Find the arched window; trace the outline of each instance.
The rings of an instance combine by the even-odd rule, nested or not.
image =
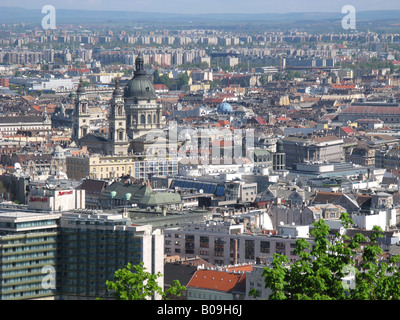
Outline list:
[[[122,141],[123,139],[123,133],[121,130],[119,133],[119,141]]]
[[[154,113],[153,118],[153,123],[156,124],[157,123],[156,119],[156,115]]]
[[[151,115],[148,115],[147,121],[149,125],[150,123],[151,125],[152,120],[151,122]]]
[[[140,117],[141,120],[141,124],[145,124],[145,115],[141,115],[141,119]]]

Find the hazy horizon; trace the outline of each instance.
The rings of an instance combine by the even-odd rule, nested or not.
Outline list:
[[[342,7],[346,5],[351,5],[355,7],[357,11],[394,10],[400,10],[400,1],[396,0],[355,0],[351,1],[345,0],[338,0],[334,2],[325,0],[282,0],[278,2],[275,0],[249,0],[245,1],[233,0],[204,0],[200,2],[196,2],[184,0],[172,0],[168,1],[156,0],[139,0],[135,1],[121,0],[108,1],[100,0],[88,0],[84,1],[70,0],[55,0],[51,1],[45,0],[30,1],[22,0],[15,0],[11,3],[7,0],[0,0],[0,7],[15,7],[27,9],[41,10],[44,5],[53,5],[56,9],[71,10],[121,11],[182,14],[208,14],[212,13],[219,14],[260,14],[275,13],[273,14],[320,12],[321,13],[341,13]]]

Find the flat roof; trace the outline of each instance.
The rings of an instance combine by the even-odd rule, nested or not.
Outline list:
[[[2,211],[0,208],[0,220],[15,220],[24,219],[24,220],[50,218],[56,218],[56,219],[60,217],[60,214],[48,213],[29,212],[25,211]]]

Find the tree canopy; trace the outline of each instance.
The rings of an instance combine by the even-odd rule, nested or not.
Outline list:
[[[372,235],[368,239],[360,233],[350,238],[344,234],[336,233],[335,237],[329,238],[330,228],[322,218],[313,224],[314,228],[310,232],[314,241],[313,246],[305,239],[297,239],[294,253],[300,258],[295,262],[290,264],[287,256],[275,254],[271,267],[264,268],[263,275],[265,282],[265,288],[271,289],[270,300],[392,300],[400,298],[400,289],[399,256],[393,256],[387,261],[379,259],[383,251],[376,240],[384,234],[380,227],[374,227]],[[347,213],[342,213],[341,220],[345,229],[354,224]],[[355,274],[355,284],[352,289],[344,279],[350,274]],[[362,255],[362,261],[356,266],[355,255]],[[251,295],[256,297],[258,293],[252,289]]]
[[[157,293],[164,301],[169,296],[181,296],[182,292],[186,290],[186,288],[180,284],[179,280],[174,280],[169,289],[164,292],[156,280],[163,275],[159,272],[155,274],[148,273],[142,263],[135,265],[128,263],[125,267],[116,271],[114,275],[114,281],[106,281],[107,289],[116,300],[145,300],[152,299]]]

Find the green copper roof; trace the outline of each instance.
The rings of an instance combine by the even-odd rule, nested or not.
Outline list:
[[[125,97],[131,98],[144,99],[155,99],[157,98],[154,87],[149,79],[145,70],[144,69],[144,62],[143,58],[140,53],[136,60],[135,64],[136,66],[136,70],[132,79],[128,83],[124,93]]]

